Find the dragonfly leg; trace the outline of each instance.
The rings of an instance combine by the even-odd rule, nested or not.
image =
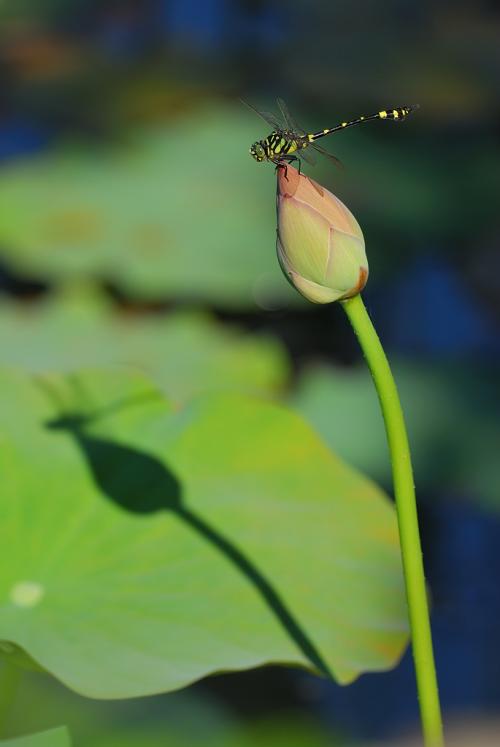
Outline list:
[[[288,179],[287,174],[287,169],[288,165],[294,162],[298,162],[298,170],[299,176],[301,173],[301,160],[297,156],[290,154],[292,155],[286,155],[276,159],[272,159],[272,161],[275,165],[277,169],[280,165],[285,167],[285,179],[289,180]]]
[[[275,171],[276,173],[279,167],[284,167],[284,176],[286,180],[288,180],[287,173],[287,163],[282,160],[276,161],[272,160],[275,165]]]

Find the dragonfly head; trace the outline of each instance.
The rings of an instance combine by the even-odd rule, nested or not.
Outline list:
[[[261,141],[256,141],[251,147],[249,151],[252,157],[258,162],[262,162],[266,157],[266,152]]]

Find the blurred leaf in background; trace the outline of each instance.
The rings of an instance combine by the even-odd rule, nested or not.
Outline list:
[[[281,278],[275,259],[274,175],[271,166],[252,163],[247,150],[251,142],[268,134],[266,125],[236,102],[231,105],[220,103],[196,107],[184,115],[147,129],[137,129],[117,137],[114,143],[66,143],[38,156],[3,167],[0,173],[0,237],[2,258],[16,273],[57,283],[81,276],[112,284],[128,297],[143,299],[183,299],[238,309],[271,309],[301,302]],[[335,135],[327,146],[344,160],[347,172],[335,174],[321,165],[314,174],[355,210],[362,223],[377,273],[402,267],[427,244],[428,232],[421,227],[432,226],[433,241],[464,255],[470,242],[483,241],[495,227],[495,197],[500,187],[498,149],[472,138],[455,153],[452,141],[443,150],[425,138],[429,124],[424,108],[401,127],[390,123],[374,123],[363,132]],[[303,113],[300,117],[312,130],[346,115],[332,110],[331,114]],[[467,204],[467,210],[457,210],[457,205]]]
[[[142,745],[176,745],[184,740],[184,744],[200,744],[212,734],[220,737],[228,731],[233,731],[238,723],[236,716],[222,703],[208,693],[193,688],[169,695],[123,701],[98,701],[81,697],[46,675],[25,672],[9,724],[10,731],[14,733],[22,730],[50,728],[64,713],[76,747],[93,747],[98,744],[111,745],[120,740],[138,747]]]
[[[66,727],[62,727],[39,733],[7,740],[0,741],[1,747],[71,747],[71,741],[68,733]]]
[[[96,701],[80,697],[45,676],[26,673],[10,725],[11,731],[50,727],[64,712],[72,734],[75,747],[209,747],[251,747],[257,743],[266,747],[343,747],[344,742],[325,730],[303,712],[284,711],[266,718],[256,717],[237,713],[202,684],[184,691],[167,695],[121,702],[114,701]]]
[[[395,360],[393,366],[402,400],[408,427],[416,480],[421,489],[433,495],[477,500],[486,506],[500,509],[498,446],[500,442],[500,405],[497,394],[499,373],[494,367],[460,363],[456,364],[426,364],[420,360]],[[358,468],[366,472],[383,485],[391,485],[390,463],[381,413],[371,378],[365,367],[349,370],[324,365],[312,367],[303,374],[297,393],[292,396],[291,402],[318,431],[333,450]]]
[[[0,238],[3,258],[19,272],[56,282],[83,276],[112,283],[125,294],[143,299],[183,299],[211,302],[217,306],[241,308],[274,307],[297,300],[280,274],[275,255],[274,177],[272,169],[261,169],[249,158],[248,147],[262,130],[241,106],[198,111],[195,116],[155,131],[137,133],[121,146],[62,149],[3,169],[0,178]]]
[[[120,313],[99,294],[89,290],[77,290],[33,304],[14,303],[6,301],[0,304],[0,364],[9,367],[20,367],[28,372],[74,371],[82,367],[113,367],[120,366],[142,371],[153,378],[172,402],[182,403],[201,392],[231,390],[263,395],[276,395],[286,387],[290,373],[288,360],[282,343],[269,335],[252,335],[218,323],[207,313],[186,310],[164,315]]]

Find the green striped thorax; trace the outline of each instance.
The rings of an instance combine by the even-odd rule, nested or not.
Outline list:
[[[307,139],[299,137],[291,133],[280,131],[274,131],[264,140],[255,142],[251,147],[249,152],[254,159],[258,162],[269,160],[274,161],[295,152],[300,147],[304,147],[308,144]]]

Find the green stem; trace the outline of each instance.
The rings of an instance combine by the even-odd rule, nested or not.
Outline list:
[[[417,686],[425,747],[442,747],[444,742],[426,591],[410,452],[404,419],[396,385],[386,356],[360,295],[357,295],[343,302],[343,306],[360,344],[372,375],[382,410],[390,452],[404,574]]]
[[[15,664],[8,660],[4,659],[2,663],[0,659],[0,738],[5,736],[5,728],[9,718],[12,706],[14,702],[21,674],[20,668]]]

